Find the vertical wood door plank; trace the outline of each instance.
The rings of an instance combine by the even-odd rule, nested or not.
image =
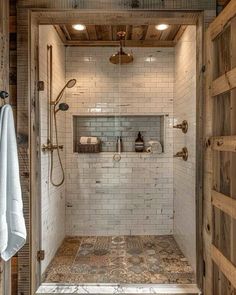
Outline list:
[[[213,173],[212,186],[212,206],[211,210],[212,216],[212,247],[210,247],[212,254],[212,269],[207,264],[206,276],[206,280],[212,282],[212,289],[210,294],[219,295],[230,295],[236,292],[235,246],[236,234],[235,226],[236,208],[235,202],[236,186],[234,183],[236,176],[236,127],[235,96],[236,78],[235,65],[236,51],[235,40],[236,28],[235,24],[236,6],[236,0],[232,0],[226,8],[213,22],[210,26],[207,32],[207,40],[208,46],[212,49],[207,51],[207,57],[212,63],[207,74],[207,98],[214,104],[212,109],[206,107],[206,112],[212,112],[205,118],[212,120],[213,124],[211,144],[211,149],[209,157],[212,161],[211,165]],[[205,291],[207,295],[209,293],[205,284]],[[211,185],[208,181],[205,185]]]
[[[211,256],[211,248],[213,228],[213,217],[211,201],[211,194],[213,174],[212,165],[212,151],[210,146],[206,144],[206,147],[204,155],[204,189],[203,212],[203,241],[204,257],[206,273],[203,280],[203,287],[205,295],[213,295],[213,268]],[[206,142],[212,137],[213,127],[212,117],[213,107],[213,102],[211,96],[211,85],[213,74],[212,70],[213,66],[212,54],[213,48],[212,43],[210,37],[209,31],[207,31],[205,36],[206,44],[206,64],[205,87],[204,116],[204,134]]]

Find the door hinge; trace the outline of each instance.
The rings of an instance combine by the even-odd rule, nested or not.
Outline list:
[[[44,81],[38,81],[37,85],[38,84],[37,86],[38,90],[39,91],[44,91],[44,87],[45,89],[44,85]]]
[[[203,260],[202,264],[203,262],[202,269],[203,273],[203,277],[205,277],[206,273],[206,267],[205,260]]]
[[[43,261],[45,257],[45,251],[43,250],[39,250],[37,253],[37,260],[39,261]]]

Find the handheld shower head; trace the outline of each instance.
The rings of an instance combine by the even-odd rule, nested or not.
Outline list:
[[[77,79],[72,79],[68,81],[62,89],[58,95],[55,101],[54,101],[50,104],[54,105],[54,107],[58,104],[61,99],[64,92],[66,88],[73,88],[75,85],[77,81],[75,80]]]
[[[72,79],[70,80],[66,83],[66,87],[69,88],[73,88],[74,87],[76,83],[76,79]]]

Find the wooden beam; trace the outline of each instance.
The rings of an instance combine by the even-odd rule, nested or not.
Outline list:
[[[169,34],[168,37],[169,40],[174,40],[175,37],[179,31],[181,27],[181,25],[173,25]]]
[[[217,3],[218,5],[223,6],[227,5],[228,4],[230,0],[218,0]]]
[[[211,255],[213,260],[220,270],[235,288],[236,288],[236,268],[221,252],[213,245],[212,244],[211,251]]]
[[[211,145],[213,150],[219,151],[232,152],[236,152],[236,136],[219,136],[217,137],[212,137],[211,140]]]
[[[216,96],[223,93],[233,89],[236,88],[236,66],[235,68],[227,72],[212,82],[212,96]]]
[[[65,35],[67,40],[71,40],[72,39],[68,30],[66,26],[67,25],[62,25],[62,29]]]
[[[131,11],[114,12],[108,11],[78,11],[74,10],[70,11],[60,11],[34,11],[34,15],[36,16],[40,24],[69,24],[71,25],[78,22],[79,18],[80,22],[86,25],[132,25],[137,26],[144,25],[154,25],[158,22],[159,23],[178,24],[189,25],[196,25],[197,20],[200,12],[172,11]]]
[[[214,190],[212,190],[212,205],[224,212],[233,218],[236,219],[236,200],[225,195]]]
[[[181,26],[178,31],[176,35],[175,36],[174,41],[178,41],[180,39],[187,27],[186,25],[181,25]]]
[[[209,28],[210,34],[211,39],[214,40],[224,29],[233,17],[236,16],[236,0],[231,0],[227,6],[225,8],[214,21],[210,24]]]
[[[175,41],[165,41],[145,40],[126,40],[125,42],[125,46],[128,47],[173,47],[177,44],[176,43]],[[66,40],[65,45],[72,46],[82,46],[93,47],[100,46],[102,47],[106,46],[111,47],[115,47],[119,46],[119,42],[117,41],[82,41],[70,40],[72,41],[67,41]]]
[[[54,27],[60,38],[63,43],[66,43],[67,40],[64,33],[59,25],[54,25]]]

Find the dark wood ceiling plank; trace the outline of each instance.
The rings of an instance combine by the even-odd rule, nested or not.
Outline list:
[[[95,27],[95,25],[90,25],[86,26],[86,28],[88,36],[88,40],[95,41],[97,40],[97,35]]]
[[[146,35],[147,29],[147,25],[143,25],[139,26],[133,26],[132,31],[132,35],[131,39],[134,40],[144,40]]]
[[[72,39],[68,29],[67,30],[67,26],[66,25],[62,25],[61,28],[65,35],[67,40],[71,40]]]
[[[108,25],[103,25],[99,26],[97,25],[95,26],[97,35],[97,40],[101,40],[108,41],[112,39],[110,30],[110,26]]]
[[[80,31],[76,30],[71,26],[73,25],[66,25],[66,29],[68,33],[70,36],[71,40],[79,40],[84,41],[89,40],[89,36],[87,31],[87,27],[86,25],[86,30]]]
[[[130,25],[126,25],[126,40],[131,40],[132,36],[132,26]]]
[[[169,40],[168,37],[172,29],[172,28],[171,24],[166,30],[162,31],[161,32],[160,40],[164,41]]]
[[[174,39],[178,32],[181,26],[179,25],[172,25],[171,31],[170,32],[168,36],[168,40],[174,40]]]
[[[174,39],[175,42],[176,40],[176,42],[180,39],[187,27],[186,25],[181,25]]]
[[[155,25],[149,25],[148,28],[146,36],[146,38],[144,39],[149,40],[159,40],[161,35],[161,31],[156,30]]]
[[[63,43],[66,43],[67,40],[65,35],[60,26],[58,25],[54,25],[54,27],[60,38]]]

